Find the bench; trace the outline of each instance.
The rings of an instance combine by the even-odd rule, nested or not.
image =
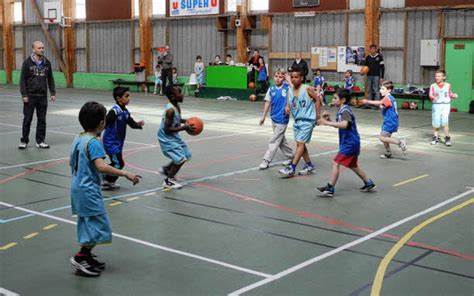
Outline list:
[[[144,86],[146,86],[146,91],[149,92],[149,87],[152,86],[154,87],[155,83],[152,81],[143,81],[143,82],[132,80],[126,80],[122,79],[118,78],[120,79],[111,80],[111,82],[115,85],[120,86],[135,85],[137,88],[137,92],[139,91],[139,87]]]

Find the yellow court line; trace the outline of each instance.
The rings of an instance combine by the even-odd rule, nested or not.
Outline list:
[[[380,295],[382,284],[385,274],[387,268],[390,262],[402,247],[419,231],[433,222],[465,207],[469,205],[474,203],[474,198],[470,198],[470,199],[437,215],[430,218],[421,223],[416,226],[401,238],[391,249],[382,260],[377,270],[374,280],[371,292],[371,296],[376,296]]]
[[[43,230],[48,230],[58,226],[58,224],[52,224],[48,225],[44,227],[43,226]]]
[[[38,235],[40,233],[36,232],[34,232],[32,233],[27,235],[22,238],[27,239],[29,239],[34,237]]]
[[[115,206],[123,203],[119,201],[118,201],[110,204],[108,205],[110,206]]]
[[[132,197],[127,199],[127,201],[131,201],[139,199],[141,197],[136,196],[138,197]]]
[[[399,183],[393,185],[393,187],[397,187],[411,182],[416,181],[423,178],[430,176],[429,174],[425,174],[408,180],[403,181]]]
[[[144,196],[149,196],[157,194],[155,193],[157,192],[152,192],[150,193],[144,194]]]
[[[11,243],[10,243],[1,247],[0,246],[0,250],[6,250],[17,245],[17,243],[13,242]]]

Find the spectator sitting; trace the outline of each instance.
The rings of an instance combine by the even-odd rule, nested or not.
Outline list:
[[[225,64],[230,66],[234,66],[235,64],[234,60],[232,59],[232,55],[228,54],[226,56],[226,60]]]

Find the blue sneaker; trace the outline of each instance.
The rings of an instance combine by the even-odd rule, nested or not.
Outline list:
[[[330,186],[329,184],[323,187],[320,187],[316,188],[316,192],[317,190],[320,194],[319,197],[333,197],[335,192],[334,186]]]
[[[363,192],[374,192],[376,188],[376,187],[375,183],[371,180],[370,180],[365,184],[364,185],[364,186],[359,189]]]
[[[298,175],[306,175],[313,174],[315,171],[315,167],[312,165],[305,164],[303,168],[303,169],[298,172]]]
[[[294,176],[295,174],[295,172],[291,166],[287,166],[286,168],[279,170],[280,175],[284,178],[290,178]]]

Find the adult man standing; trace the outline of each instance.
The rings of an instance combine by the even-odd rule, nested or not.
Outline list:
[[[166,45],[165,48],[166,51],[162,54],[158,56],[158,64],[161,65],[162,73],[161,71],[162,87],[162,92],[164,95],[165,91],[166,86],[172,86],[173,84],[172,72],[173,66],[173,54],[170,53],[170,49],[169,45]]]
[[[48,103],[47,94],[48,86],[50,93],[52,103],[56,100],[55,93],[55,85],[50,61],[44,55],[44,44],[40,41],[35,41],[32,45],[32,54],[23,62],[20,79],[20,87],[23,103],[23,113],[24,115],[22,131],[22,137],[18,149],[26,149],[29,142],[30,127],[35,109],[37,117],[36,140],[36,147],[46,149],[50,146],[45,143],[46,129],[46,116]]]
[[[297,52],[295,60],[289,69],[288,69],[290,73],[294,71],[296,72],[296,71],[301,73],[303,77],[303,83],[306,83],[306,78],[309,72],[308,63],[307,65],[306,61],[302,60],[302,54]]]
[[[385,70],[383,56],[379,53],[376,45],[372,44],[369,48],[370,54],[366,57],[365,61],[365,65],[369,67],[368,78],[368,100],[380,100],[380,83],[384,78],[384,74]],[[370,108],[367,104],[364,108],[368,109]]]

